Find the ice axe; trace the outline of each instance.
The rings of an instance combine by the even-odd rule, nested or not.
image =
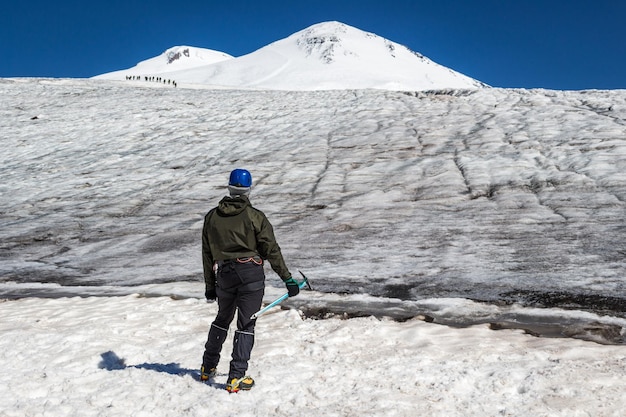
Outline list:
[[[290,296],[286,293],[269,304],[251,316],[251,319],[256,319],[267,312],[273,307],[279,304]],[[309,290],[312,290],[311,286],[307,277],[300,271],[297,271],[303,276],[303,281],[298,284],[299,288],[301,289],[308,285]]]

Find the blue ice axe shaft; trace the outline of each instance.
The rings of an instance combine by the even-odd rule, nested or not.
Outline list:
[[[251,317],[252,320],[256,319],[268,311],[273,307],[279,304],[290,296],[286,293],[272,302],[268,305],[255,313]],[[303,281],[298,284],[300,290],[306,286],[311,289],[308,279],[301,271],[297,271],[304,277]]]

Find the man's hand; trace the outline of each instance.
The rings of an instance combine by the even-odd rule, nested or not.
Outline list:
[[[205,291],[205,297],[207,300],[208,301],[215,301],[217,297],[216,290],[215,288],[209,289],[207,288]]]
[[[284,281],[287,288],[289,297],[293,297],[299,294],[300,289],[298,284],[291,276],[288,280]]]

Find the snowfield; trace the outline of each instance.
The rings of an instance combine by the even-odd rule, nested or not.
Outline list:
[[[485,326],[457,329],[416,320],[400,323],[372,318],[303,320],[295,310],[283,311],[278,309],[259,319],[250,371],[258,384],[250,391],[231,395],[224,390],[228,363],[222,360],[215,388],[196,381],[207,329],[218,308],[199,299],[143,298],[131,295],[123,297],[40,299],[32,298],[0,303],[2,341],[0,345],[0,409],[2,416],[235,416],[460,416],[622,416],[626,405],[626,354],[624,346],[608,346],[576,340],[539,338],[509,330],[494,332]],[[227,359],[232,346],[230,338],[224,348]]]
[[[626,290],[624,282],[626,267],[626,92],[479,89],[423,91],[338,90],[334,91],[271,91],[174,87],[135,81],[40,79],[0,79],[0,236],[0,367],[0,414],[8,416],[67,415],[154,416],[293,415],[564,416],[622,416],[626,405]],[[229,171],[237,166],[251,170],[254,180],[251,202],[270,217],[291,272],[304,271],[315,287],[261,318],[250,370],[258,385],[250,392],[231,395],[222,390],[230,348],[226,345],[216,388],[194,380],[216,305],[204,303],[200,246],[203,215],[223,196]],[[268,268],[266,300],[271,301],[285,290]],[[535,337],[531,332],[560,337]]]

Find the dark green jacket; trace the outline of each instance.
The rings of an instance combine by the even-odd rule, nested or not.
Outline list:
[[[273,228],[264,213],[254,208],[246,196],[238,196],[236,197],[225,197],[220,201],[218,206],[207,213],[205,217],[202,235],[202,255],[205,281],[207,289],[215,289],[215,275],[213,271],[213,265],[215,261],[221,261],[258,256],[270,262],[272,268],[283,281],[290,279],[291,275],[284,261],[280,248],[275,239]]]

